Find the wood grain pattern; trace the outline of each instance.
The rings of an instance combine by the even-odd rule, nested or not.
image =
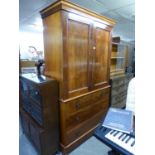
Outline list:
[[[106,88],[102,88],[102,89],[90,94],[83,96],[67,102],[62,102],[61,105],[61,109],[60,114],[61,112],[61,119],[60,117],[61,123],[61,141],[66,144],[68,145],[70,143],[66,143],[65,139],[67,138],[66,136],[66,132],[68,132],[79,126],[81,126],[82,123],[87,122],[87,120],[92,119],[93,122],[93,117],[102,109],[104,110],[108,108],[109,104],[109,96],[110,88],[108,87]],[[85,134],[83,133],[81,132],[81,134]],[[78,139],[78,136],[77,137]]]
[[[23,130],[26,135],[34,145],[41,155],[48,155],[52,154],[56,151],[58,150],[59,146],[59,113],[58,92],[58,83],[56,80],[41,76],[45,80],[43,81],[39,81],[41,77],[36,76],[38,75],[27,74],[23,75],[23,73],[20,77],[21,94],[22,100],[22,105],[20,108],[21,123],[23,128]],[[37,77],[38,81],[36,82]]]
[[[45,29],[44,31],[45,61],[46,75],[54,77],[60,82],[59,87],[60,119],[60,142],[61,148],[64,154],[67,154],[92,134],[93,130],[97,125],[100,119],[104,116],[109,104],[109,92],[110,88],[109,84],[110,62],[111,38],[111,31],[115,23],[114,21],[96,14],[71,3],[66,1],[58,1],[41,11],[42,16]]]
[[[110,55],[109,46],[109,38],[110,36],[109,31],[103,30],[105,29],[100,28],[96,27],[98,28],[95,28],[95,45],[97,45],[93,47],[95,47],[94,53],[93,66],[93,72],[92,74],[93,78],[93,82],[94,86],[92,86],[96,88],[105,86],[105,84],[108,84],[108,69],[109,62],[108,64],[109,58],[109,53]]]
[[[85,23],[77,22],[72,20],[68,20],[68,53],[67,51],[68,59],[68,79],[69,83],[68,84],[68,88],[69,94],[76,92],[74,91],[78,91],[87,92],[88,90],[88,77],[89,67],[88,69],[89,63],[88,55],[89,53],[89,28],[90,30],[89,25],[83,24]]]
[[[60,92],[60,96],[64,96],[63,87],[63,63],[62,65],[63,58],[62,60],[63,54],[63,46],[62,29],[61,14],[62,13],[58,12],[54,14],[53,14],[50,16],[49,16],[43,20],[44,30],[44,45],[45,57],[45,75],[47,76],[56,78],[59,82],[59,87],[61,88],[59,94]]]

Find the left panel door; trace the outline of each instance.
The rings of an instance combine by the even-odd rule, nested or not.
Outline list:
[[[70,14],[74,16],[73,17],[68,14],[67,23],[67,47],[65,52],[66,56],[66,68],[67,66],[66,73],[67,71],[66,78],[67,79],[66,81],[67,91],[68,97],[72,97],[75,96],[88,92],[89,88],[90,79],[90,51],[92,26],[90,22],[91,21],[83,20],[82,16],[81,18],[77,18],[81,16],[79,16],[72,14]]]

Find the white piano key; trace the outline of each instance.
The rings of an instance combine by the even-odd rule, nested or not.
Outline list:
[[[110,132],[106,134],[105,137],[115,143],[129,152],[133,154],[134,154],[135,150],[135,146],[136,145],[132,146],[131,145],[134,141],[135,140],[132,136],[129,140],[127,144],[126,141],[126,140],[131,136],[124,133],[122,137],[119,139],[119,137],[122,133],[123,132],[119,132],[115,137],[114,135],[116,132],[112,134],[110,134]],[[122,140],[124,137],[125,139],[122,141]]]
[[[134,140],[135,140],[132,136],[131,138],[128,142],[128,143],[126,144],[131,145]]]

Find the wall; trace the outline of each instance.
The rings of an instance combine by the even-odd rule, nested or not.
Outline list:
[[[27,59],[31,60],[35,57],[37,57],[36,53],[34,53],[32,48],[29,48],[29,46],[32,46],[36,48],[38,52],[39,51],[42,51],[44,57],[44,50],[43,37],[43,33],[41,32],[35,33],[37,32],[31,32],[21,31],[20,34],[19,43],[20,41],[20,59]]]

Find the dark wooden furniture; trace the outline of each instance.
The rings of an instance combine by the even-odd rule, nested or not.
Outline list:
[[[56,80],[48,78],[44,76],[38,76],[35,74],[30,73],[32,74],[21,74],[20,79],[22,106],[20,109],[21,122],[23,130],[23,131],[33,144],[41,155],[50,155],[59,150],[59,114],[58,93],[58,83]]]
[[[132,77],[132,73],[131,75],[123,74],[125,75],[115,76],[111,77],[110,82],[111,80],[111,98],[110,105],[113,107],[120,108],[124,108],[126,105],[127,91],[129,82],[133,76]]]
[[[45,75],[56,78],[60,83],[59,87],[60,119],[60,126],[61,148],[64,153],[67,153],[71,151],[89,137],[101,118],[103,117],[108,107],[110,87],[109,83],[110,67],[111,34],[111,31],[115,23],[115,22],[107,18],[82,8],[81,7],[66,1],[57,1],[40,12],[43,19],[44,31],[45,65]]]

